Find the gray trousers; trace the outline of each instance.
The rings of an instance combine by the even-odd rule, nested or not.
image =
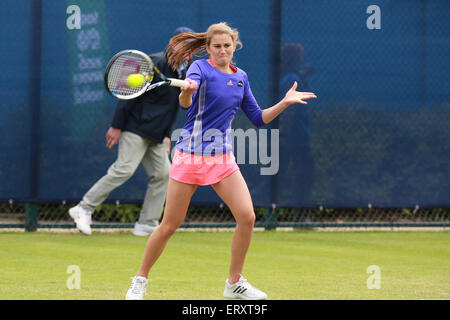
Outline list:
[[[136,134],[125,131],[120,136],[118,147],[118,155],[117,159],[109,168],[106,175],[96,182],[83,197],[80,205],[89,210],[94,210],[99,205],[104,202],[112,191],[124,183],[130,178],[141,163],[150,179],[147,188],[145,197],[139,219],[139,223],[153,226],[157,226],[162,215],[162,209],[165,201],[169,177],[170,164],[165,143],[156,143],[148,139],[143,138]]]

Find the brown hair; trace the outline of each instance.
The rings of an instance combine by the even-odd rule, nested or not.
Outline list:
[[[209,45],[213,36],[217,34],[229,34],[235,43],[241,48],[243,45],[239,38],[239,32],[235,29],[231,28],[226,22],[219,22],[221,23],[214,24],[209,27],[206,32],[202,33],[184,32],[176,35],[170,39],[166,52],[168,59],[169,65],[175,70],[182,61],[190,60],[195,56],[202,56],[206,51],[206,45]]]

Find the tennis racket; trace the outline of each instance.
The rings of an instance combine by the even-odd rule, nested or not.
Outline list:
[[[186,81],[172,78],[168,78],[163,74],[159,70],[153,63],[150,57],[146,54],[137,50],[124,50],[114,55],[109,62],[105,70],[104,81],[107,92],[116,98],[126,100],[135,98],[150,90],[163,86],[168,86],[183,87],[189,83]],[[136,86],[129,86],[127,82],[128,76],[134,74],[141,74],[144,78],[143,84]],[[155,72],[162,81],[152,83]]]

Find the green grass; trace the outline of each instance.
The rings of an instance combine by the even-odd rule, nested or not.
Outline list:
[[[269,299],[292,300],[357,299],[450,299],[450,232],[405,231],[395,232],[324,232],[304,231],[284,232],[266,231],[255,232],[244,270],[244,276],[255,286],[268,293]],[[0,299],[123,299],[132,277],[138,269],[147,238],[137,237],[128,232],[108,233],[95,233],[89,237],[74,233],[27,233],[1,232],[0,237]],[[150,274],[151,281],[145,299],[206,300],[222,299],[223,285],[228,272],[232,232],[176,232]],[[378,265],[381,269],[381,289],[368,290],[366,282],[370,275],[366,272],[369,265]],[[66,283],[70,275],[66,272],[69,265],[78,265],[81,271],[81,289],[68,290]]]

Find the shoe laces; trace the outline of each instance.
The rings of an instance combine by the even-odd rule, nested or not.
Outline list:
[[[132,283],[130,287],[132,293],[135,294],[141,294],[142,292],[146,293],[146,287],[147,281],[145,278],[141,278],[133,277]]]
[[[240,285],[246,288],[247,288],[248,292],[256,293],[260,291],[260,290],[251,285],[242,275],[241,277],[237,283],[234,285]]]

